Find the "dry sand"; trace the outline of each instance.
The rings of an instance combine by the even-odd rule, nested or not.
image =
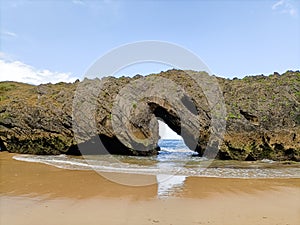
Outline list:
[[[239,225],[300,225],[300,179],[231,179],[188,177],[182,188],[171,197],[161,199],[157,198],[157,184],[140,187],[124,186],[107,180],[94,171],[79,171],[65,170],[42,164],[16,161],[12,159],[13,154],[1,152],[0,157],[1,166],[0,175],[1,180],[0,189],[0,225],[26,224],[35,225],[57,225],[63,224],[74,225],[81,224],[96,225],[141,225],[145,224],[184,225],[198,224]],[[130,175],[113,173],[124,180],[128,179],[148,182],[157,179],[153,176]]]

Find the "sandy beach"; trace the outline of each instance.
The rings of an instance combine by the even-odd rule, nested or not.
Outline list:
[[[65,224],[75,225],[84,224],[98,224],[113,225],[128,224],[133,225],[154,224],[183,225],[198,224],[233,225],[237,224],[278,225],[295,225],[300,224],[300,179],[232,179],[189,177],[185,180],[183,187],[167,198],[159,198],[157,194],[158,189],[157,184],[138,187],[121,185],[110,181],[93,171],[81,171],[60,169],[43,164],[23,162],[12,159],[14,154],[0,152],[1,167],[0,224],[6,225]],[[129,179],[140,182],[155,181],[156,177],[139,175],[114,173],[121,179]]]

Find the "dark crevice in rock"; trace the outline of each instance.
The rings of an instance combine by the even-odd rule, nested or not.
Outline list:
[[[76,145],[71,145],[68,149],[66,153],[67,155],[71,155],[78,156],[82,155],[78,147],[78,145],[74,144]]]
[[[279,151],[283,151],[284,150],[284,146],[283,145],[279,143],[275,143],[273,146],[275,150]]]
[[[2,141],[0,137],[0,151],[6,151],[7,150],[5,146],[3,141]]]
[[[268,159],[272,158],[271,155],[273,151],[273,150],[264,136],[262,136],[262,144],[259,145],[259,146],[262,150],[261,154],[260,155],[260,159]]]
[[[240,113],[249,121],[253,124],[255,125],[259,125],[258,117],[247,112],[242,110],[240,110]]]
[[[228,152],[219,151],[217,157],[218,159],[223,160],[232,160],[232,158],[229,154]]]
[[[292,136],[292,141],[295,141],[296,137],[296,136],[295,132]]]
[[[256,161],[256,160],[251,153],[245,158],[245,161]]]
[[[294,155],[294,149],[289,148],[289,150],[288,148],[285,152],[286,155]]]
[[[295,161],[300,162],[300,157],[299,153],[297,156],[297,150],[292,148],[290,148],[284,151],[285,157],[286,155],[288,159],[291,160]]]

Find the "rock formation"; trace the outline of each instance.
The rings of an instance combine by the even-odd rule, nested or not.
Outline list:
[[[12,152],[34,154],[101,154],[105,153],[133,155],[150,155],[157,154],[159,149],[158,144],[159,136],[157,119],[163,120],[169,127],[182,136],[187,146],[201,155],[223,159],[250,160],[268,159],[300,161],[300,72],[288,71],[281,75],[275,73],[269,76],[252,76],[232,80],[209,76],[202,72],[174,70],[158,73],[143,77],[138,75],[132,78],[124,77],[119,78],[109,77],[72,83],[44,84],[37,86],[14,82],[0,82],[0,149]],[[202,77],[201,83],[195,81],[192,76]]]

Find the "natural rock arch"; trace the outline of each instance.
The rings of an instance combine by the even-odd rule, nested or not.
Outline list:
[[[150,155],[157,154],[159,149],[158,143],[159,139],[158,124],[158,120],[161,120],[169,126],[172,130],[183,138],[183,140],[187,147],[197,152],[203,152],[208,142],[209,134],[208,125],[199,125],[199,127],[194,125],[198,123],[198,114],[191,113],[178,115],[177,112],[187,111],[182,108],[186,106],[181,103],[179,105],[173,106],[166,100],[158,98],[147,98],[143,103],[139,102],[139,106],[143,105],[144,109],[138,109],[142,112],[142,115],[136,117],[137,120],[131,120],[129,125],[125,131],[127,139],[121,138],[115,135],[109,136],[101,134],[93,137],[79,145],[79,152],[74,151],[74,148],[70,148],[69,154],[106,154],[108,153],[113,154],[136,155]],[[151,141],[146,144],[148,145],[143,145],[143,140],[147,139],[151,137]],[[153,118],[155,123],[154,125],[149,126],[149,121],[153,122]],[[198,128],[203,128],[200,131],[202,135],[199,134]],[[127,135],[136,136],[130,139]],[[138,138],[141,142],[135,142]]]
[[[195,151],[205,155],[207,147],[219,150],[217,158],[224,159],[251,160],[267,159],[300,161],[300,107],[299,103],[300,77],[300,71],[288,71],[281,75],[275,74],[268,76],[254,76],[231,80],[220,78],[216,78],[224,97],[227,112],[226,121],[226,131],[223,142],[206,145],[211,133],[212,114],[204,94],[195,83],[185,75],[185,71],[175,70],[158,73],[144,77],[138,76],[132,78],[126,77],[117,78],[109,77],[72,83],[44,84],[37,86],[14,82],[0,82],[0,142],[1,150],[12,152],[30,154],[79,154],[77,146],[85,145],[97,155],[99,148],[91,148],[97,141],[101,139],[100,147],[106,147],[112,153],[118,154],[147,155],[157,153],[158,130],[157,117],[162,118],[177,134],[181,126],[181,134],[189,147],[196,142]],[[115,100],[124,87],[137,80],[153,79],[150,77],[162,77],[174,82],[184,88],[184,92],[180,91],[175,103],[166,98],[149,95],[145,98],[123,105],[134,117],[126,125],[135,137],[129,134],[123,139],[116,134],[112,126],[112,111]],[[86,107],[94,98],[99,105],[92,113],[88,112]],[[152,87],[159,92],[169,91],[162,81]],[[94,97],[90,95],[90,87],[94,84],[101,89]],[[80,85],[83,85],[80,93],[83,98],[74,105],[74,101]],[[73,124],[77,114],[82,116],[82,124]],[[150,151],[135,151],[142,146],[148,146]],[[193,125],[195,121],[200,125],[198,130],[193,133]],[[141,85],[138,89],[141,94],[145,91]],[[74,138],[77,131],[81,131],[79,138]],[[202,72],[192,72],[200,76]],[[119,120],[122,125],[127,121]],[[198,132],[199,136],[192,137]],[[152,90],[149,86],[144,88]],[[130,143],[131,147],[125,144]]]
[[[199,102],[195,101],[192,94],[183,89],[182,84],[180,86],[177,81],[171,78],[159,77],[154,76],[153,78],[141,78],[128,84],[119,91],[114,101],[115,104],[112,109],[112,129],[116,137],[130,149],[145,153],[147,150],[151,155],[153,149],[158,149],[158,142],[159,138],[157,117],[162,120],[176,133],[182,137],[186,145],[192,150],[202,153],[205,149],[209,140],[211,119],[207,110],[209,107],[203,92],[199,93],[202,97]],[[186,83],[193,83],[193,79],[187,80],[186,78]]]

